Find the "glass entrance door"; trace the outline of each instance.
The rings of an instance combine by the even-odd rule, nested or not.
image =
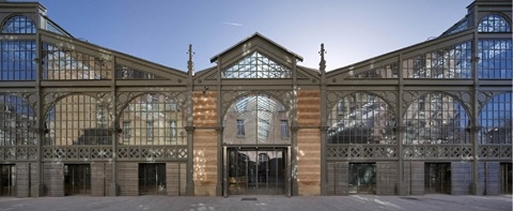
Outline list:
[[[15,165],[11,164],[12,165],[0,165],[1,174],[0,177],[0,192],[1,196],[15,196],[15,192],[16,170]]]
[[[375,163],[349,163],[349,186],[348,193],[357,193],[359,194],[364,193],[371,194],[375,194],[376,190],[376,167]]]
[[[451,194],[451,167],[450,163],[425,163],[425,193],[436,193]]]
[[[285,171],[286,166],[285,164],[286,152],[285,148],[261,148],[228,148],[227,153],[228,157],[227,182],[228,194],[233,195],[270,195],[285,194]]]
[[[91,194],[91,170],[89,164],[64,164],[65,188],[65,195],[74,195]]]
[[[166,188],[166,169],[164,163],[143,163],[139,165],[139,195],[154,195],[165,194],[167,193]]]

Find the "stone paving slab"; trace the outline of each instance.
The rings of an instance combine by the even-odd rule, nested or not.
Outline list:
[[[298,196],[294,197],[276,196],[231,196],[226,198],[220,197],[180,197],[158,196],[118,197],[100,197],[80,196],[58,197],[23,198],[0,197],[0,211],[135,211],[158,210],[197,211],[223,211],[260,210],[264,211],[271,210],[309,211],[340,210],[363,210],[401,210],[432,211],[442,210],[449,211],[512,211],[512,195],[486,196],[464,196],[442,195],[406,196],[348,195],[350,196]]]

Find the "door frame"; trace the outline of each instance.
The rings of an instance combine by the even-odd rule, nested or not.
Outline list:
[[[238,145],[234,146],[230,145],[225,145],[222,149],[222,154],[223,152],[222,159],[223,157],[222,165],[223,169],[222,170],[223,173],[222,178],[222,186],[223,192],[222,190],[223,197],[227,197],[230,195],[228,190],[229,186],[229,149],[236,148],[245,150],[250,151],[260,151],[281,149],[285,153],[283,153],[285,157],[283,158],[285,170],[283,179],[284,185],[284,193],[288,198],[293,194],[291,189],[292,185],[292,180],[291,151],[291,147],[287,145],[286,147],[281,145],[277,146],[270,146]]]

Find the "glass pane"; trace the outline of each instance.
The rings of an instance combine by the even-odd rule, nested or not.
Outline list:
[[[33,21],[27,17],[21,15],[17,15],[8,19],[5,23],[2,28],[2,33],[26,34],[32,34],[36,33],[36,29],[35,25]]]
[[[497,14],[491,14],[486,16],[480,21],[480,22],[478,26],[478,31],[481,32],[511,32],[511,26],[509,22],[501,15]]]
[[[504,94],[497,95],[484,106],[479,116],[479,123],[482,128],[479,134],[479,143],[488,144],[511,144],[513,137],[512,132],[513,128],[512,127],[513,123],[512,116],[512,93],[502,93]]]
[[[463,106],[457,101],[450,96],[445,95],[438,93],[432,93],[420,97],[409,106],[406,112],[405,120],[406,130],[403,143],[408,144],[454,144],[469,143],[469,135],[466,129],[469,121],[469,118]]]
[[[36,126],[36,116],[31,106],[23,99],[15,95],[0,95],[0,146],[31,145],[35,145],[37,133],[34,129]]]
[[[373,95],[364,93],[356,93],[344,97],[331,111],[328,121],[330,127],[328,131],[328,143],[337,144],[347,144],[351,143],[364,144],[388,144],[395,143],[396,139],[393,129],[395,122],[395,118],[388,106],[382,99]]]
[[[482,39],[478,41],[478,57],[480,58],[478,64],[478,77],[485,79],[513,79],[513,69],[512,62],[513,64],[512,49],[512,39]]]
[[[36,41],[0,41],[0,81],[7,81],[30,80],[36,80]]]
[[[86,95],[70,95],[56,102],[49,112],[46,119],[45,126],[49,131],[45,135],[44,145],[111,145],[112,143],[111,116],[105,105],[103,105],[93,97]]]
[[[249,56],[242,59],[231,66],[227,68],[222,71],[222,78],[291,78],[292,74],[290,69],[272,60],[260,53],[255,51]]]
[[[185,121],[183,117],[183,112],[177,101],[168,96],[158,93],[147,93],[134,98],[123,110],[120,118],[119,125],[124,125],[122,136],[119,140],[119,144],[124,145],[186,145]]]
[[[271,144],[288,143],[290,142],[289,138],[282,136],[282,120],[287,118],[286,112],[283,109],[283,107],[280,103],[266,95],[252,95],[240,99],[229,108],[224,120],[224,128],[223,137],[224,143],[233,144]]]
[[[437,78],[441,79],[450,78],[472,78],[471,69],[471,42],[465,42],[456,45],[421,54],[403,61],[403,77],[408,78]]]
[[[87,54],[74,50],[67,49],[60,47],[58,47],[48,43],[43,43],[42,47],[43,61],[43,79],[52,80],[94,80],[111,79],[112,71],[111,72],[112,67],[111,62],[99,57]]]
[[[362,163],[359,164],[351,163],[349,165],[349,178],[348,193],[366,193],[375,194],[376,190],[376,165],[373,163],[368,164]]]

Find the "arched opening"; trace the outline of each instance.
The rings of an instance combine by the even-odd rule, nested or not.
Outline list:
[[[224,117],[224,128],[223,132],[224,158],[224,195],[255,195],[264,194],[268,195],[279,194],[289,194],[286,176],[288,171],[287,164],[291,162],[288,154],[290,151],[290,132],[288,120],[288,114],[284,106],[278,101],[266,95],[258,94],[260,95],[251,95],[240,98],[235,102],[231,106]]]

